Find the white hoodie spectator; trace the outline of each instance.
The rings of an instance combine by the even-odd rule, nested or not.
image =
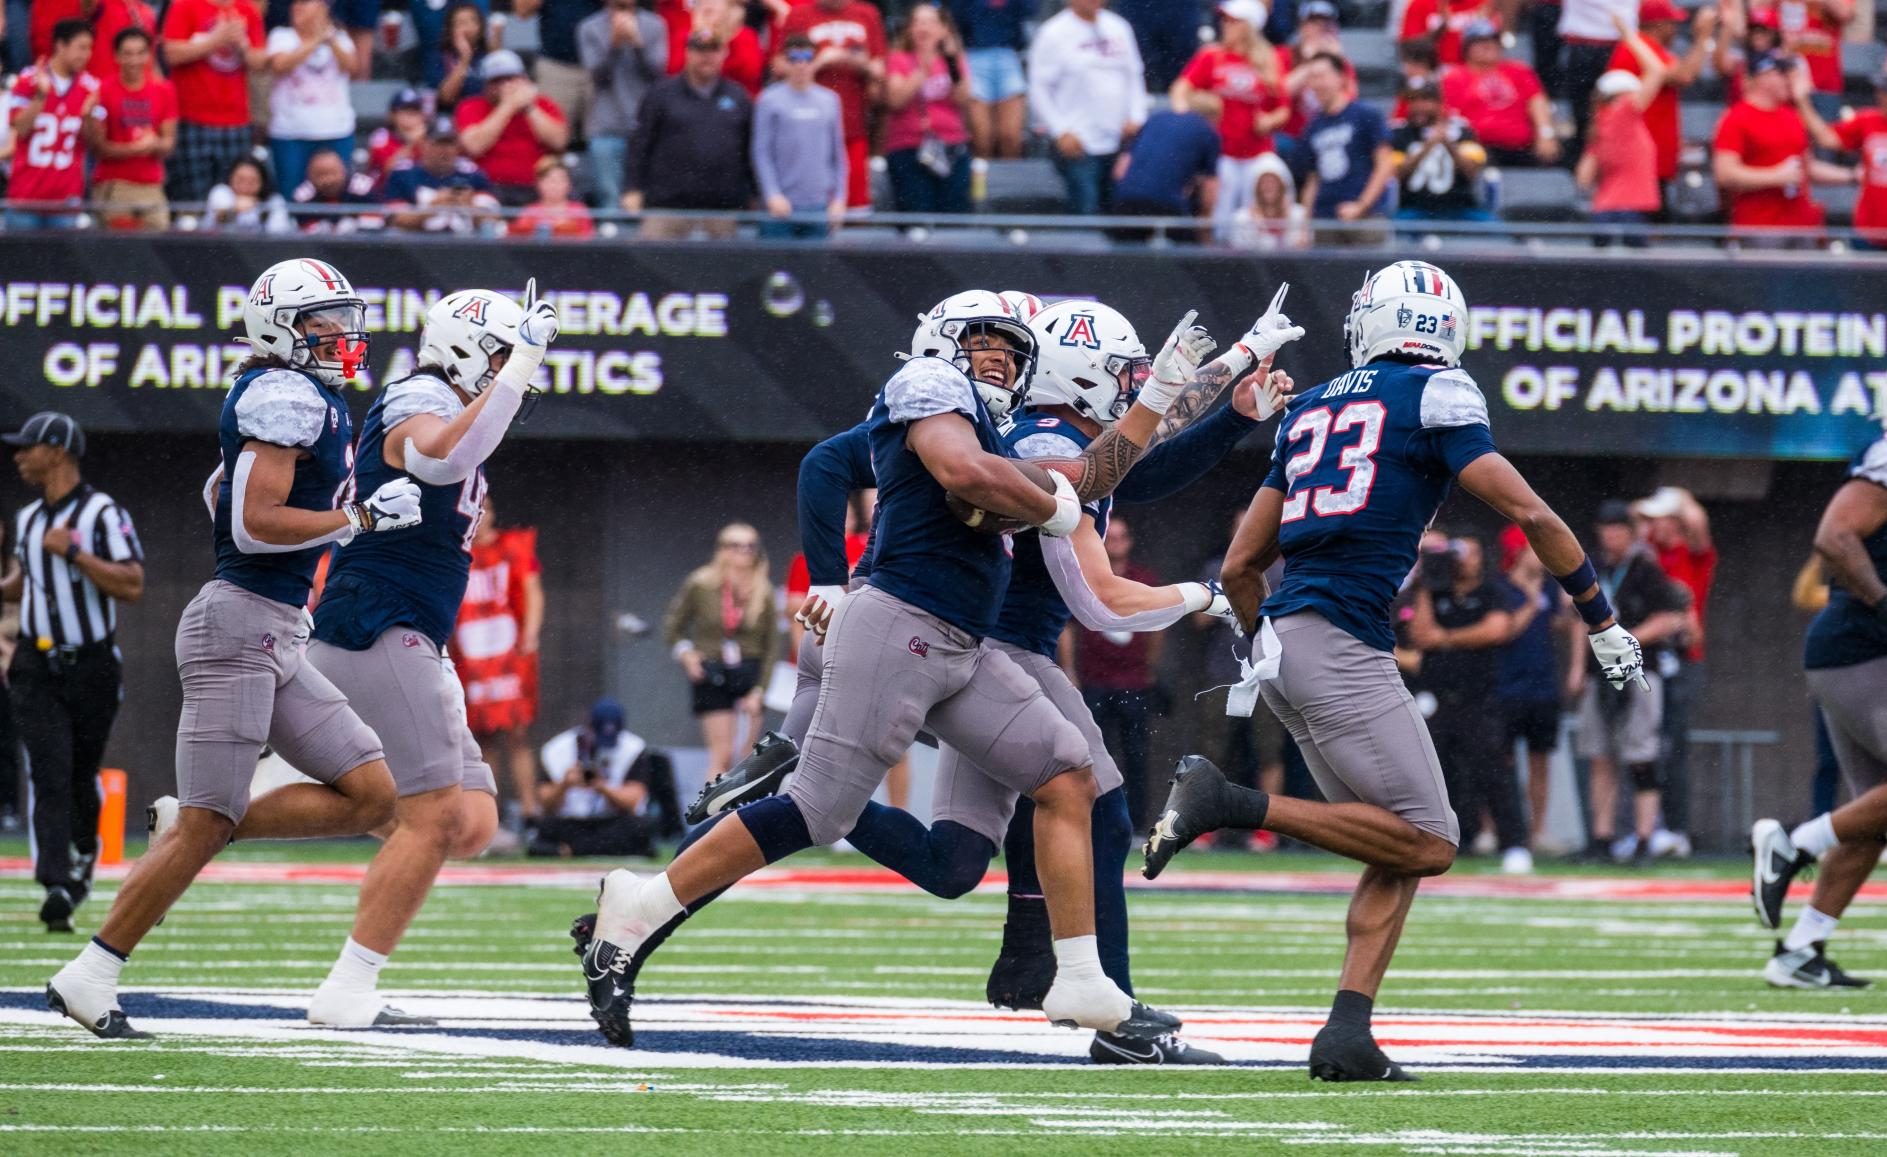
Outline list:
[[[1036,123],[1055,145],[1057,161],[1069,186],[1072,213],[1094,213],[1106,199],[1107,174],[1124,143],[1148,117],[1148,107],[1144,67],[1132,27],[1123,18],[1100,7],[1102,0],[1070,0],[1069,6],[1041,25],[1029,50],[1029,101]]]

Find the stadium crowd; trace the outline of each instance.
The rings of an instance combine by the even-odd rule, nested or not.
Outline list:
[[[819,236],[867,208],[957,215],[982,203],[993,164],[1046,156],[1061,178],[1065,213],[1203,217],[1217,242],[1258,249],[1377,239],[1437,222],[1490,222],[1502,215],[1502,171],[1569,168],[1590,221],[1606,227],[1713,215],[1740,229],[1822,226],[1817,186],[1860,185],[1852,216],[1862,245],[1887,238],[1887,95],[1845,109],[1842,47],[1854,0],[1726,0],[1687,11],[1666,0],[1413,0],[1367,17],[1394,30],[1395,71],[1358,66],[1344,41],[1359,36],[1332,0],[1118,0],[1068,0],[1066,7],[1010,0],[878,5],[860,0],[514,0],[506,13],[481,0],[415,0],[404,12],[373,0],[10,0],[5,9],[6,122],[0,159],[8,174],[6,228],[170,228],[172,205],[188,207],[191,228],[249,232],[389,230],[583,237],[597,230],[592,210],[670,210],[640,222],[648,236],[729,235],[733,222],[687,212],[763,211],[766,235]],[[381,109],[355,110],[392,78],[406,81]],[[1687,111],[1720,102],[1707,136]]]

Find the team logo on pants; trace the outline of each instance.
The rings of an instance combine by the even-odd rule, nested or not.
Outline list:
[[[907,645],[909,652],[921,658],[927,658],[930,647],[929,643],[914,635],[909,641]]]
[[[273,654],[276,648],[277,642],[276,636],[272,633],[264,633],[261,638],[260,643],[261,649],[269,653]]]
[[[402,637],[402,645],[407,648],[411,649],[418,648],[421,644],[420,636],[413,632],[405,632]]]

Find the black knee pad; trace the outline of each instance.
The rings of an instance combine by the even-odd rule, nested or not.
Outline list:
[[[1630,764],[1628,769],[1634,789],[1640,791],[1657,790],[1660,786],[1659,764],[1654,762]]]

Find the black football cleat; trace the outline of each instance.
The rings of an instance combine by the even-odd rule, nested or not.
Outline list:
[[[1175,1034],[1169,1033],[1149,1039],[1136,1039],[1098,1032],[1090,1043],[1090,1060],[1096,1065],[1222,1065],[1227,1062],[1221,1055],[1190,1045]]]
[[[581,959],[586,951],[590,942],[594,938],[597,913],[588,913],[577,917],[573,920],[569,933],[575,943],[574,952]]]
[[[1312,1079],[1333,1082],[1413,1082],[1420,1079],[1406,1072],[1383,1054],[1367,1026],[1326,1024],[1313,1041],[1309,1062],[1309,1074]]]
[[[800,753],[795,744],[783,735],[770,731],[763,734],[749,755],[721,776],[705,785],[683,816],[689,825],[699,824],[719,813],[775,794],[788,774],[796,767]]]
[[[1816,862],[1814,858],[1794,847],[1785,828],[1774,819],[1761,819],[1754,824],[1751,831],[1752,873],[1752,901],[1759,924],[1768,929],[1779,929],[1789,887],[1796,877]]]
[[[39,920],[44,924],[48,933],[70,933],[74,931],[72,917],[77,905],[68,887],[55,885],[46,889],[46,894],[38,915]]]
[[[1039,1010],[1056,974],[1056,960],[1052,952],[1030,951],[1012,951],[1006,945],[993,966],[986,985],[986,998],[993,1007],[1016,1010]]]
[[[634,977],[631,971],[633,954],[607,942],[591,939],[580,953],[592,1017],[607,1042],[622,1048],[633,1048],[634,1032],[630,1014],[633,1001]]]
[[[1143,847],[1145,862],[1142,875],[1149,880],[1157,878],[1174,855],[1200,837],[1223,826],[1223,795],[1230,787],[1221,772],[1210,760],[1193,754],[1180,760],[1172,778],[1168,798]]]

